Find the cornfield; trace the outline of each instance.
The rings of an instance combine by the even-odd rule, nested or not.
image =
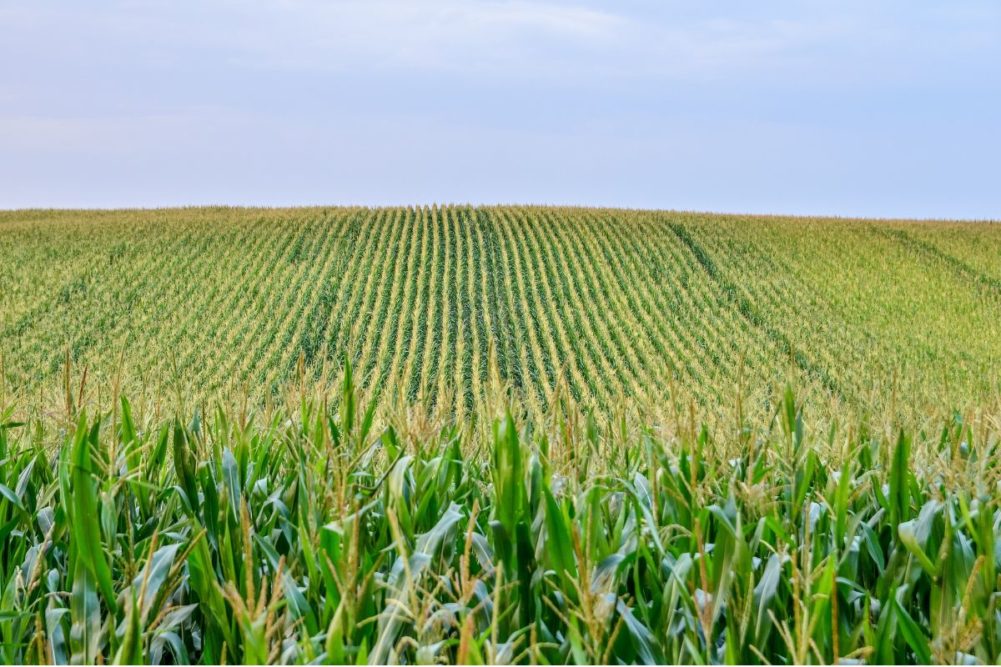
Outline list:
[[[6,664],[430,663],[1001,664],[1001,405],[997,371],[1001,348],[1001,228],[988,224],[763,218],[599,209],[432,207],[387,209],[182,209],[166,211],[0,212],[0,659]]]
[[[932,438],[902,432],[892,440],[864,430],[810,434],[802,407],[789,391],[770,422],[719,438],[695,427],[668,437],[614,423],[559,421],[553,437],[506,414],[480,430],[444,424],[420,439],[406,422],[373,433],[374,408],[359,403],[348,372],[338,405],[303,399],[299,412],[257,419],[225,413],[139,424],[125,398],[111,413],[53,432],[5,420],[0,430],[2,612],[0,650],[5,663],[526,663],[924,663],[997,664],[1001,657],[1001,466],[997,430],[980,432],[956,419]]]
[[[516,207],[426,207],[389,209],[191,209],[148,211],[0,213],[0,346],[8,395],[40,413],[63,401],[65,360],[88,371],[88,405],[106,404],[117,388],[143,403],[180,395],[190,404],[247,394],[257,403],[277,400],[289,384],[305,380],[321,388],[337,385],[343,357],[350,354],[360,389],[462,416],[482,414],[491,394],[491,365],[537,416],[559,395],[582,410],[615,410],[626,404],[658,420],[665,404],[695,405],[710,414],[742,394],[747,406],[766,414],[787,384],[833,415],[875,415],[916,420],[996,403],[1001,345],[1001,227],[990,225],[728,217],[660,212]]]

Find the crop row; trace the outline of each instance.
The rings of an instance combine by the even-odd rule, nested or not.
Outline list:
[[[117,386],[151,397],[170,395],[193,401],[245,392],[270,401],[298,382],[332,384],[346,354],[354,361],[362,390],[450,413],[473,412],[504,384],[533,412],[560,396],[582,408],[621,406],[652,413],[687,405],[720,406],[739,393],[753,409],[768,410],[776,387],[792,381],[839,410],[897,413],[984,406],[997,396],[997,365],[1001,356],[1001,295],[990,259],[1001,256],[1001,236],[994,227],[734,217],[599,209],[434,207],[276,210],[192,209],[165,212],[9,213],[0,217],[0,244],[5,260],[0,270],[0,340],[6,389],[43,411],[61,394],[66,360],[89,373],[85,399],[99,400]]]

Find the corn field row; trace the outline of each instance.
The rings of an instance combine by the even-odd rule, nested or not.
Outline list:
[[[188,209],[157,211],[0,213],[0,349],[4,392],[43,412],[62,394],[66,363],[88,372],[87,397],[91,403],[122,388],[135,397],[177,395],[199,400],[251,391],[255,400],[275,396],[294,381],[333,385],[344,354],[350,355],[363,390],[459,414],[476,413],[493,390],[493,374],[535,413],[559,395],[582,409],[605,409],[626,404],[653,411],[672,401],[706,407],[730,404],[737,393],[766,410],[775,390],[791,382],[836,412],[905,414],[910,418],[996,403],[1001,353],[1001,231],[995,226],[734,217],[658,212],[550,208],[437,206],[387,209]]]

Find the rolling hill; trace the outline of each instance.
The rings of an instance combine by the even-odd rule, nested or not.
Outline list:
[[[807,390],[818,403],[855,411],[930,411],[983,405],[997,395],[997,365],[1001,357],[1001,227],[995,224],[779,218],[574,208],[437,206],[417,208],[188,209],[101,211],[16,211],[0,213],[0,336],[6,391],[41,405],[62,393],[67,356],[77,375],[87,368],[87,394],[93,398],[117,386],[136,395],[176,391],[201,399],[243,392],[261,400],[296,382],[332,383],[348,354],[363,390],[464,413],[473,410],[498,382],[511,386],[530,409],[541,409],[557,394],[582,407],[606,408],[625,403],[652,411],[672,402],[709,407],[732,402],[738,392],[760,405],[786,382]]]

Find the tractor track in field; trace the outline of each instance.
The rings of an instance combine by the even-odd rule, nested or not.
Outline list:
[[[720,287],[727,300],[751,326],[761,331],[795,362],[798,368],[809,376],[817,378],[827,391],[841,399],[845,399],[845,393],[838,383],[825,368],[810,360],[804,352],[798,349],[787,336],[767,323],[754,306],[747,298],[738,294],[737,286],[724,277],[709,254],[680,223],[673,222],[667,224],[672,232],[693,255],[710,280]]]
[[[914,237],[903,230],[873,225],[874,232],[886,238],[897,241],[915,252],[926,256],[942,263],[949,267],[955,274],[972,283],[979,290],[1001,303],[1001,280],[985,274],[957,257],[943,250],[932,243]]]

